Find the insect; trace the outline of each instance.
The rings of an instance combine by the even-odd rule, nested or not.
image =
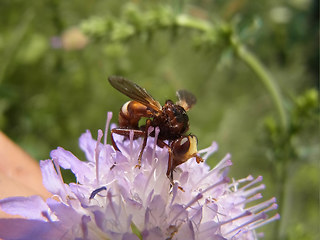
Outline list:
[[[129,137],[132,130],[135,138],[142,137],[144,138],[141,150],[139,154],[137,167],[140,168],[142,155],[147,141],[149,127],[158,127],[160,131],[158,136],[157,145],[162,148],[166,147],[169,153],[168,162],[168,166],[166,174],[173,184],[173,170],[179,165],[185,162],[192,157],[196,158],[197,163],[203,162],[203,159],[197,155],[197,140],[196,136],[190,134],[186,134],[189,128],[189,119],[186,112],[196,103],[196,99],[193,94],[185,90],[181,90],[177,91],[178,102],[175,103],[168,99],[162,107],[147,91],[136,84],[120,76],[112,76],[107,79],[113,87],[125,95],[133,99],[125,103],[120,109],[118,121],[120,127],[111,130],[111,140],[115,150],[119,150],[113,138],[113,134],[117,134]],[[139,122],[141,118],[147,118],[144,125],[139,126]],[[154,129],[149,136],[155,136]]]

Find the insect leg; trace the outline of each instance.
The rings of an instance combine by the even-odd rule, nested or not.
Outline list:
[[[141,166],[141,161],[144,149],[146,145],[149,132],[150,131],[148,131],[151,124],[151,120],[149,119],[147,119],[145,127],[144,136],[142,147],[138,158],[138,165],[136,167],[140,168]]]
[[[195,153],[190,157],[195,157],[196,159],[196,161],[199,165],[199,163],[204,162],[203,158],[197,155],[197,153]]]
[[[111,138],[111,140],[113,147],[116,151],[120,151],[115,142],[113,136],[114,133],[117,133],[117,130],[116,132],[117,129],[112,129],[110,134]]]
[[[145,132],[141,130],[131,129],[126,129],[116,128],[111,130],[111,141],[113,146],[116,151],[120,151],[117,145],[114,140],[113,135],[114,134],[116,134],[124,136],[129,138],[130,136],[130,132],[134,131],[133,132],[134,134],[134,138],[136,138],[140,137],[145,136]],[[144,144],[142,149],[139,155],[138,163],[139,164],[136,166],[140,168],[141,164],[140,154],[142,157],[142,153],[146,144]]]
[[[115,128],[111,130],[111,134],[112,144],[115,149],[115,150],[120,151],[115,142],[113,138],[113,134],[116,134],[130,138],[129,137],[132,130],[134,134],[134,139],[144,136],[144,131],[140,130],[132,129],[130,129]]]

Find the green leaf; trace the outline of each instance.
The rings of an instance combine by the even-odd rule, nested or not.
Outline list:
[[[137,227],[132,221],[131,224],[131,229],[134,234],[140,239],[142,240],[143,239],[141,233]]]

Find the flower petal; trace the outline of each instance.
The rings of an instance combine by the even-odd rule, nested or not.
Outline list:
[[[88,163],[81,161],[77,158],[70,152],[60,147],[59,147],[55,150],[51,151],[51,154],[50,154],[53,159],[58,159],[59,164],[62,168],[67,169],[71,169],[71,170],[75,175],[77,179],[77,181],[81,183],[88,182],[87,180],[94,182],[95,180],[95,170],[92,170],[92,166],[91,169],[88,164]]]
[[[130,233],[125,233],[122,239],[123,240],[139,240],[138,236],[134,234]]]
[[[65,204],[61,202],[58,202],[53,199],[49,199],[48,198],[47,203],[51,210],[57,217],[59,220],[59,221],[63,222],[66,227],[68,226],[68,228],[73,225],[76,224],[80,224],[81,222],[81,216],[72,206],[68,206]]]
[[[94,157],[95,151],[96,140],[93,139],[92,136],[91,132],[88,130],[80,136],[79,141],[79,145],[81,149],[85,154],[87,159],[88,160],[92,162],[94,161]]]
[[[48,211],[48,207],[44,201],[42,200],[40,196],[32,196],[28,197],[12,197],[1,200],[0,201],[0,205],[1,209],[7,213],[15,215],[18,215],[31,219],[45,220],[45,219],[42,213]]]
[[[66,239],[70,239],[71,236],[69,236],[67,230],[62,227],[60,223],[56,222],[46,222],[38,220],[22,219],[0,219],[0,238],[4,239],[17,240],[45,240]]]
[[[43,160],[45,161],[40,161],[40,166],[43,178],[43,183],[47,190],[56,195],[63,196],[64,198],[65,194],[64,192],[63,185],[65,183],[62,183],[54,167],[52,160]]]

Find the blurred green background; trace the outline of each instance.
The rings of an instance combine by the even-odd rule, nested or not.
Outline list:
[[[146,88],[151,95],[162,103],[167,99],[176,99],[175,94],[176,89],[188,89],[197,96],[198,102],[189,113],[191,132],[198,136],[200,149],[206,147],[216,140],[219,145],[219,152],[210,158],[209,164],[213,166],[228,152],[232,153],[233,165],[230,176],[240,178],[250,174],[254,176],[263,175],[267,188],[263,193],[266,199],[277,196],[280,206],[281,220],[264,227],[266,239],[319,239],[319,109],[318,104],[319,68],[319,4],[317,0],[271,0],[251,1],[247,0],[153,1],[69,1],[47,0],[42,1],[0,0],[0,129],[36,159],[47,159],[51,150],[61,146],[83,159],[84,155],[79,151],[77,138],[88,128],[95,136],[99,128],[104,129],[107,111],[114,112],[113,123],[121,106],[128,98],[115,90],[106,82],[109,75],[122,75]],[[250,50],[271,75],[282,96],[281,104],[287,118],[287,128],[282,124],[272,96],[251,66],[238,56],[233,37],[243,46]]]

